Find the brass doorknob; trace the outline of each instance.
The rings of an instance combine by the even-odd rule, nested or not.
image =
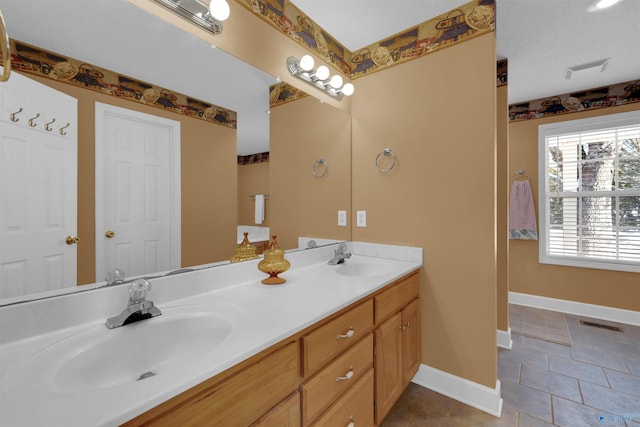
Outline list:
[[[79,237],[75,236],[67,236],[65,241],[67,245],[71,245],[76,244],[80,241]]]
[[[114,237],[115,236],[115,232],[111,230],[109,230],[105,232],[105,237],[109,238],[110,239]]]

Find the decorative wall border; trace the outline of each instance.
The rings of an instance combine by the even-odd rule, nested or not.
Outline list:
[[[219,125],[235,129],[237,128],[237,112],[206,102],[108,70],[74,59],[14,40],[10,40],[11,48],[11,62],[14,70],[43,77],[62,82],[75,86],[158,108],[175,113],[197,118]]]
[[[451,46],[476,36],[495,29],[495,0],[473,0],[455,9],[412,27],[386,39],[365,47],[355,52],[351,52],[288,0],[236,0],[239,4],[252,11],[264,21],[337,68],[348,77],[352,79],[430,54],[442,48]],[[359,19],[367,19],[365,10]]]
[[[308,94],[301,90],[296,88],[285,82],[280,82],[273,85],[271,85],[269,89],[270,105],[271,108],[278,106],[309,96]]]
[[[241,156],[241,155],[237,156],[237,165],[247,165],[261,163],[265,162],[269,162],[269,152],[258,153],[254,154]]]
[[[640,102],[640,77],[638,80],[625,82],[597,88],[578,91],[516,104],[509,105],[509,118],[510,122],[529,120],[546,117],[604,108]]]

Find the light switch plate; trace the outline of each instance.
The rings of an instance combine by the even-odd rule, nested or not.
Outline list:
[[[345,210],[338,210],[338,226],[347,226],[347,211]]]
[[[357,227],[366,227],[366,211],[357,211]]]

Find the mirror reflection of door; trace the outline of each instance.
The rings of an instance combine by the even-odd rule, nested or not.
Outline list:
[[[76,286],[77,243],[77,103],[76,99],[16,73],[12,73],[11,78],[0,86],[0,298],[9,298],[23,295]]]
[[[179,122],[103,104],[96,105],[96,281],[104,280],[107,272],[117,268],[129,277],[180,268],[180,171],[179,167],[180,127]]]

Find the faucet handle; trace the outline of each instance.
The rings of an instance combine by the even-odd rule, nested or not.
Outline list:
[[[151,283],[144,279],[137,279],[132,282],[129,291],[130,299],[133,301],[144,301],[147,295],[151,289]]]

